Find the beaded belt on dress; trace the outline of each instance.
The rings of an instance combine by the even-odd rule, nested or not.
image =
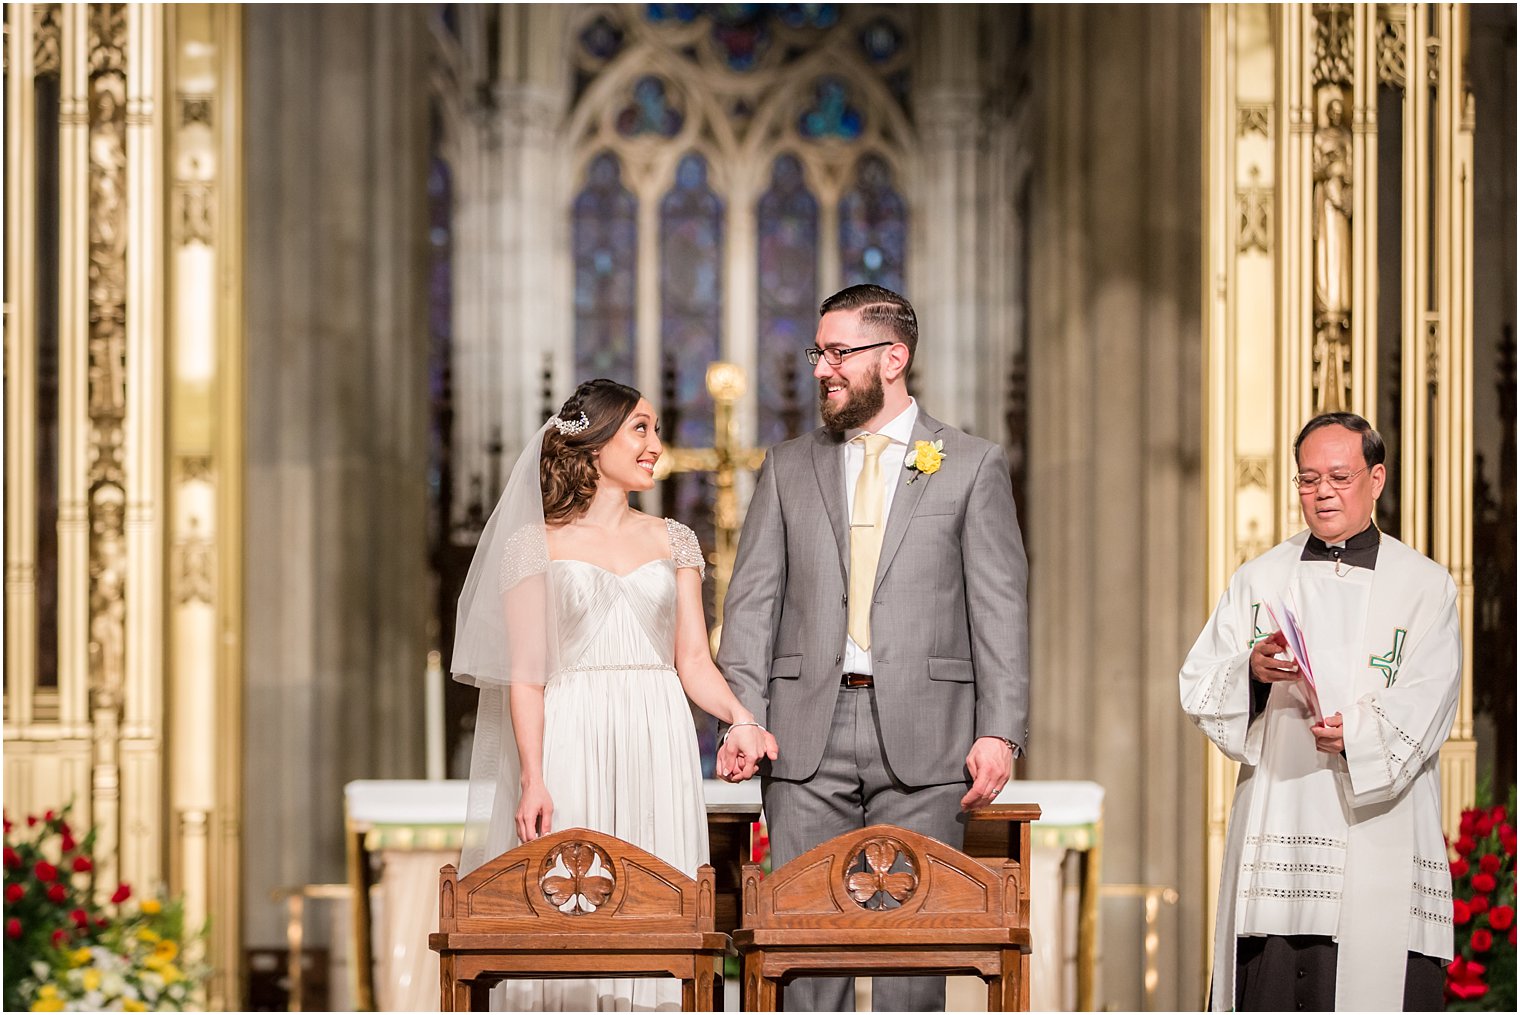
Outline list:
[[[551,675],[551,679],[566,674],[588,672],[630,671],[667,671],[672,673],[676,672],[675,668],[668,664],[653,662],[647,663],[615,663],[579,665],[567,667],[557,670]]]

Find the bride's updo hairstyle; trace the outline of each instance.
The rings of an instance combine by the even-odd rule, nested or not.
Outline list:
[[[559,410],[544,435],[540,461],[540,477],[545,523],[552,525],[573,521],[585,511],[600,479],[594,456],[617,432],[642,397],[636,389],[606,378],[599,378],[581,383]]]

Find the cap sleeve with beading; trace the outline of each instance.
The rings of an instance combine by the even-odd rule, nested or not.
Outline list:
[[[705,579],[705,559],[698,539],[692,529],[676,520],[667,518],[666,524],[674,565],[678,568],[694,568],[698,570],[701,577]]]
[[[504,593],[528,577],[547,571],[549,562],[546,539],[543,530],[536,526],[525,526],[520,528],[507,540],[502,556],[498,588]]]

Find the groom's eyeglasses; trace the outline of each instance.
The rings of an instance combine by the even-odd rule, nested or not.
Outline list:
[[[891,340],[857,347],[832,347],[824,348],[810,347],[805,350],[805,355],[810,365],[816,366],[821,359],[825,359],[832,366],[840,366],[846,356],[859,352],[894,344]]]

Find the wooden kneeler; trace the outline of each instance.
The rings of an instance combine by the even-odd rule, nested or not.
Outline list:
[[[784,983],[793,976],[928,975],[977,975],[988,984],[988,1011],[1019,1010],[1021,955],[1030,951],[1029,927],[1020,925],[1019,887],[1023,874],[1019,862],[1009,860],[996,870],[932,838],[890,825],[879,825],[839,835],[791,861],[767,877],[752,863],[744,867],[741,927],[732,936],[742,958],[744,1008],[748,1011],[778,1011]]]
[[[723,958],[729,951],[728,938],[714,929],[714,874],[711,865],[702,866],[695,881],[649,852],[610,836],[585,829],[565,829],[508,851],[461,878],[452,864],[440,871],[439,932],[429,935],[429,946],[441,955],[440,1011],[487,1010],[490,988],[502,980],[589,977],[674,977],[682,981],[683,1011],[711,1011],[721,1000]]]

